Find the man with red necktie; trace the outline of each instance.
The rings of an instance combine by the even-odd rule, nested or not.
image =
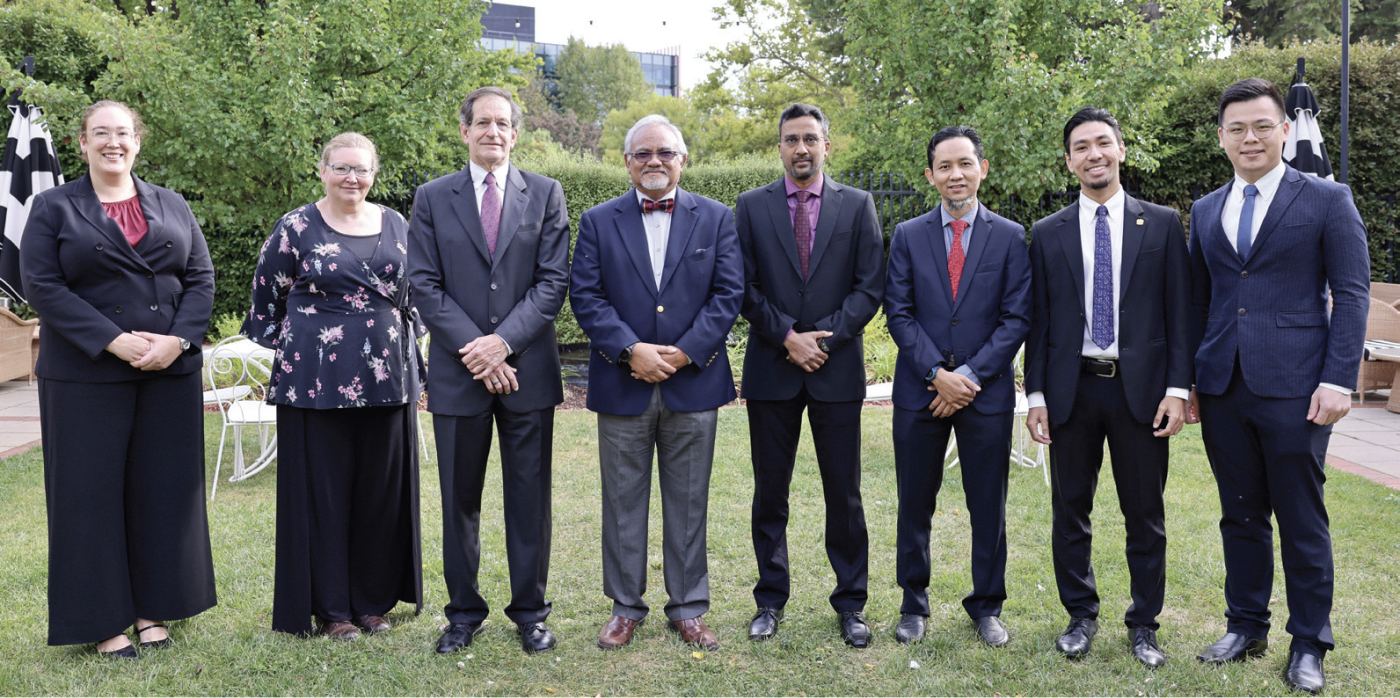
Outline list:
[[[885,297],[886,322],[899,350],[895,374],[893,430],[899,502],[896,575],[905,593],[895,639],[906,644],[923,638],[930,613],[929,598],[931,520],[942,481],[943,457],[950,436],[956,433],[966,504],[972,530],[972,593],[962,601],[981,641],[996,648],[1005,645],[1010,638],[999,617],[1006,593],[1004,580],[1006,560],[1005,511],[1016,378],[1013,361],[1030,328],[1031,271],[1023,227],[989,211],[977,201],[977,188],[989,171],[980,136],[969,126],[942,128],[929,140],[927,178],[943,200],[937,210],[898,225],[891,241]]]

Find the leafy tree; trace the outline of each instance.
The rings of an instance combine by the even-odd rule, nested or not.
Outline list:
[[[609,113],[654,93],[642,70],[639,59],[620,44],[601,46],[589,46],[582,40],[570,36],[566,46],[559,54],[556,61],[560,106],[566,110],[572,110],[583,119],[599,123]]]
[[[519,92],[521,102],[525,112],[523,125],[526,130],[543,133],[565,151],[597,158],[598,154],[598,144],[601,132],[597,125],[581,118],[571,109],[562,109],[553,104],[550,94],[551,84],[543,79],[539,79]]]
[[[776,124],[765,125],[753,119],[740,116],[726,93],[712,93],[702,90],[693,91],[685,98],[655,95],[610,113],[604,123],[599,148],[604,163],[621,165],[625,134],[640,118],[650,114],[663,114],[680,128],[685,139],[691,164],[711,164],[732,161],[754,153],[765,153],[776,148]]]
[[[1271,47],[1280,47],[1294,39],[1302,41],[1337,38],[1341,32],[1341,3],[1336,0],[1226,0],[1225,15],[1232,39],[1238,42],[1247,37],[1252,37]],[[1394,41],[1400,31],[1400,0],[1351,0],[1351,27],[1353,42],[1365,36],[1379,41]]]
[[[1036,200],[1044,191],[1065,188],[1072,180],[1063,163],[1061,124],[1078,108],[1090,104],[1112,109],[1123,123],[1131,165],[1148,169],[1155,165],[1154,144],[1143,129],[1159,115],[1171,92],[1172,76],[1205,58],[1220,34],[1219,5],[1212,0],[1185,0],[1144,15],[1142,6],[1110,0],[968,0],[953,4],[931,0],[847,0],[845,33],[857,90],[854,159],[863,169],[900,171],[915,175],[924,168],[926,140],[939,128],[955,124],[972,125],[983,135],[992,169],[983,196],[992,201],[1009,193]]]

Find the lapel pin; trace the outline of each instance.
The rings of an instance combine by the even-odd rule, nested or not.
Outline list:
[[[1144,226],[1145,224],[1145,220],[1140,218],[1136,220],[1136,225],[1140,226]]]

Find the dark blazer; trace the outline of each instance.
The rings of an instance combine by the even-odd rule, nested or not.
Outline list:
[[[738,314],[743,295],[743,264],[731,210],[722,203],[678,189],[659,292],[654,279],[643,220],[635,189],[583,213],[575,248],[570,299],[576,320],[590,339],[588,409],[605,414],[640,415],[646,408],[653,392],[652,384],[631,377],[631,369],[616,364],[622,350],[637,342],[677,346],[693,361],[659,384],[666,406],[677,413],[716,409],[736,398],[725,342]]]
[[[1023,227],[996,214],[979,204],[956,301],[953,301],[939,209],[897,225],[892,239],[885,295],[885,312],[890,333],[899,349],[892,398],[897,407],[909,410],[926,409],[935,397],[927,388],[926,376],[935,365],[951,370],[965,364],[978,375],[982,389],[970,405],[983,414],[995,414],[1015,408],[1015,371],[1012,363],[1030,328],[1031,271]]]
[[[65,381],[105,383],[196,372],[202,367],[201,346],[213,308],[214,272],[205,239],[186,201],[179,194],[133,177],[149,232],[133,248],[114,221],[106,215],[87,174],[74,181],[36,195],[20,246],[21,270],[28,301],[41,316],[41,350],[36,369],[38,377]],[[105,351],[105,347],[124,332],[144,331],[182,337],[192,346],[163,371],[145,372]]]
[[[409,276],[414,302],[431,334],[427,388],[429,412],[470,417],[489,409],[495,396],[462,364],[459,350],[471,341],[493,332],[505,340],[513,352],[506,362],[516,368],[519,390],[499,397],[506,408],[517,413],[557,406],[564,398],[554,322],[568,290],[569,222],[561,184],[549,178],[511,166],[506,180],[495,258],[489,255],[478,212],[470,166],[420,186],[415,196],[409,226]]]
[[[1143,425],[1151,422],[1168,386],[1189,389],[1192,384],[1191,349],[1189,328],[1190,266],[1184,229],[1177,211],[1125,196],[1121,269],[1118,284],[1120,316],[1118,326],[1119,369],[1132,416]],[[1030,251],[1034,289],[1031,333],[1026,341],[1026,393],[1044,392],[1051,424],[1063,424],[1071,416],[1081,370],[1081,355],[1086,321],[1084,268],[1078,198],[1072,204],[1034,224]]]
[[[1246,259],[1241,260],[1231,239],[1227,239],[1220,220],[1230,183],[1193,204],[1190,252],[1193,284],[1191,317],[1197,389],[1206,395],[1220,395],[1227,389],[1237,355],[1248,390],[1261,397],[1293,398],[1310,396],[1322,382],[1355,389],[1367,321],[1370,271],[1366,232],[1347,186],[1308,176],[1288,166]],[[1333,305],[1328,313],[1328,287]]]
[[[884,246],[873,199],[868,192],[842,185],[827,176],[823,184],[820,214],[815,226],[808,278],[802,279],[784,179],[739,195],[734,217],[744,261],[745,293],[741,312],[750,323],[743,373],[743,397],[764,400],[789,400],[805,385],[813,399],[830,402],[864,400],[866,380],[862,340],[864,328],[880,307],[885,273]],[[783,343],[789,330],[800,332],[822,330],[834,333],[826,341],[830,350],[828,361],[812,374],[787,361],[787,353]]]

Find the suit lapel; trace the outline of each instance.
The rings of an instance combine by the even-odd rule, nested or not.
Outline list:
[[[84,175],[80,180],[82,184],[67,195],[78,212],[105,238],[106,243],[142,267],[150,268],[127,240],[115,221],[106,214],[101,202],[92,186],[88,175]],[[148,238],[155,225],[150,218],[151,210],[160,209],[154,191],[146,184],[144,193],[141,187],[144,183],[132,176],[137,185],[138,196],[148,223]]]
[[[498,240],[492,266],[502,259],[506,248],[513,239],[524,212],[528,207],[529,202],[524,179],[519,170],[512,165],[509,167],[503,200],[503,208],[500,221]]]
[[[1222,258],[1237,266],[1241,263],[1234,241],[1227,238],[1221,219],[1224,205],[1228,198],[1234,183],[1234,177],[1218,191],[1214,201],[1207,201],[1202,207],[1201,216],[1191,216],[1192,231],[1191,239],[1201,246],[1204,253],[1206,245],[1219,247]],[[1196,240],[1198,233],[1200,238]]]
[[[615,201],[614,223],[622,240],[622,244],[639,275],[643,280],[643,285],[654,298],[659,296],[648,252],[649,246],[635,187]]]
[[[470,164],[459,172],[460,177],[454,189],[455,194],[452,200],[452,205],[468,239],[472,241],[485,261],[489,266],[492,262],[481,225],[480,214],[476,203],[475,190]]]
[[[1054,235],[1059,239],[1064,257],[1076,289],[1076,295],[1084,317],[1088,317],[1088,311],[1085,305],[1085,284],[1083,247],[1080,236],[1079,207],[1077,202],[1060,214],[1059,224],[1054,230]]]
[[[795,239],[795,232],[787,200],[785,180],[781,179],[768,187],[767,208],[771,221],[773,230],[786,253],[794,271],[801,279],[801,269]]]
[[[843,200],[843,187],[823,174],[824,179],[821,200],[821,208],[815,231],[815,236],[809,262],[809,278],[816,270],[822,256],[830,241],[840,213]]]
[[[668,236],[667,247],[660,288],[663,292],[684,257],[690,251],[689,244],[698,216],[696,212],[697,204],[690,193],[677,187],[674,207]]]
[[[952,308],[954,315],[970,291],[971,282],[985,250],[992,232],[992,220],[987,207],[979,202],[977,215],[975,217],[975,224],[971,230],[964,232],[971,234],[959,286],[959,292],[954,301]]]
[[[952,300],[951,281],[947,263],[948,251],[945,245],[943,230],[941,208],[929,213],[927,219],[926,236],[934,261],[934,267],[941,282],[941,286],[945,293],[945,300],[951,309],[953,305]]]
[[[1123,299],[1125,291],[1129,284],[1142,243],[1148,232],[1148,225],[1140,201],[1125,195],[1122,237],[1122,253],[1119,283],[1115,291],[1118,297]]]
[[[1282,219],[1287,209],[1303,187],[1302,174],[1290,167],[1286,167],[1283,177],[1273,199],[1270,203],[1267,214],[1251,244],[1248,257],[1241,262],[1246,262],[1255,257],[1260,249]]]

